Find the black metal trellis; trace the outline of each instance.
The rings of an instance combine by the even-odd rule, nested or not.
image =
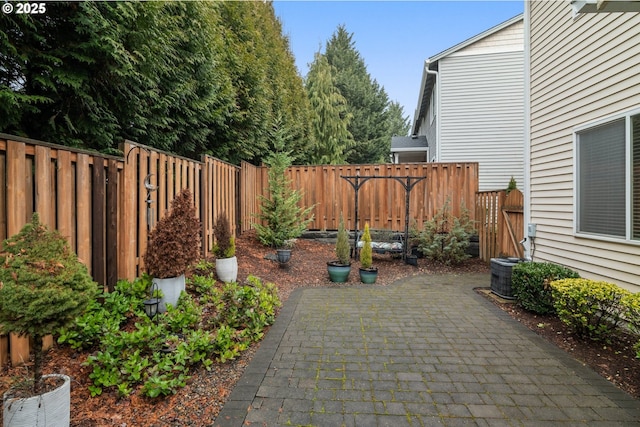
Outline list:
[[[370,179],[393,179],[399,182],[405,190],[405,221],[404,244],[403,253],[402,257],[406,262],[408,249],[410,200],[410,193],[417,183],[427,178],[426,177],[404,176],[364,176],[356,175],[354,176],[340,176],[344,179],[354,188],[355,193],[354,244],[353,256],[355,257],[357,245],[358,223],[358,193],[361,186]]]

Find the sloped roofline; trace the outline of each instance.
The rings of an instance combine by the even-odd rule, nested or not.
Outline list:
[[[524,19],[524,14],[522,13],[493,27],[445,50],[429,58],[425,62],[425,67],[428,65],[430,70],[438,70],[438,61],[443,58],[451,54],[461,50],[472,44],[504,29]],[[426,73],[426,70],[423,68],[418,104],[414,113],[412,133],[417,132],[419,122],[426,112],[426,104],[430,98],[430,94],[433,89],[435,79],[434,75]]]
[[[489,29],[449,48],[429,58],[427,62],[433,63],[444,57],[463,49],[468,46],[491,35],[500,31],[522,20],[524,15],[522,13]]]

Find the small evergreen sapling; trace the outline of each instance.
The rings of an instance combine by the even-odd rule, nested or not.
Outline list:
[[[342,214],[341,214],[339,222],[335,252],[338,259],[338,263],[342,265],[350,265],[349,256],[349,251],[348,234],[346,230]]]
[[[98,287],[63,236],[40,223],[38,214],[34,213],[31,222],[27,223],[18,234],[4,241],[0,258],[0,332],[31,336],[32,342],[32,350],[34,354],[33,377],[33,395],[39,394],[41,389],[42,367],[42,338],[72,324],[76,317],[80,316],[88,305],[97,296]]]
[[[216,257],[222,259],[235,257],[235,239],[231,234],[229,222],[226,213],[223,212],[217,217],[213,232],[215,239],[215,243],[213,251]]]
[[[286,241],[299,237],[313,219],[312,211],[314,206],[303,208],[298,205],[302,197],[302,193],[292,188],[290,180],[286,175],[286,170],[292,163],[290,152],[285,150],[285,130],[277,126],[273,131],[274,149],[265,161],[268,167],[268,197],[260,196],[261,212],[256,217],[263,222],[254,224],[259,241],[264,245],[277,248],[282,248]]]
[[[360,261],[362,269],[371,269],[372,263],[372,242],[370,233],[369,224],[365,222],[365,226],[362,238],[363,246],[360,252]]]

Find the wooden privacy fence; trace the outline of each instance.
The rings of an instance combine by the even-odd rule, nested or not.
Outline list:
[[[95,280],[107,290],[112,290],[118,279],[133,279],[143,272],[143,260],[149,232],[167,212],[175,196],[185,187],[191,190],[198,217],[202,221],[203,256],[208,256],[214,243],[213,227],[219,214],[226,213],[235,234],[251,229],[260,209],[259,195],[267,196],[267,169],[244,162],[238,167],[209,156],[203,156],[200,161],[184,158],[128,141],[121,145],[123,157],[108,156],[0,133],[0,241],[16,234],[35,212],[39,213],[43,223],[61,232],[68,240]],[[309,228],[318,230],[337,229],[341,212],[349,228],[354,228],[354,189],[342,176],[374,176],[427,177],[416,185],[411,194],[409,218],[419,226],[431,217],[449,200],[453,215],[459,215],[462,208],[474,206],[478,186],[478,163],[404,164],[321,166],[293,166],[287,172],[295,187],[303,192],[302,206],[314,206],[315,217]],[[365,220],[373,228],[403,231],[405,223],[405,192],[401,184],[393,180],[369,180],[359,191],[359,228],[363,228]],[[14,363],[28,357],[28,339],[7,342],[7,337],[0,337],[0,366],[6,361],[9,346]]]
[[[524,249],[520,243],[524,235],[524,221],[523,206],[524,200],[522,192],[516,189],[511,191],[507,196],[506,190],[478,192],[476,200],[476,212],[477,228],[479,235],[480,258],[487,262],[492,258],[504,256],[522,258],[524,254]]]
[[[308,228],[318,230],[337,230],[340,216],[342,212],[347,228],[355,229],[354,219],[355,215],[354,189],[342,176],[368,176],[427,177],[416,185],[410,195],[410,222],[414,221],[419,227],[425,221],[430,219],[449,199],[452,214],[458,216],[463,208],[468,209],[472,220],[475,213],[473,208],[478,187],[478,163],[409,163],[403,164],[295,166],[289,168],[287,174],[292,181],[293,187],[302,191],[303,196],[300,205],[305,206],[314,206],[314,219]],[[367,221],[372,229],[405,230],[405,192],[403,186],[395,180],[369,180],[359,191],[358,209],[359,213],[358,228],[362,229]],[[267,169],[263,167],[246,175],[248,182],[247,187],[266,197]],[[260,208],[256,204],[255,213]],[[243,182],[245,177],[243,169]]]

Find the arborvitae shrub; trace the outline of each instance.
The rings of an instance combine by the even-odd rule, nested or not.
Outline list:
[[[363,246],[360,251],[360,258],[361,268],[366,269],[371,268],[372,262],[372,244],[369,226],[366,222],[362,238]]]
[[[340,264],[346,265],[350,264],[349,255],[350,249],[348,239],[348,233],[346,230],[342,214],[341,214],[339,222],[339,226],[337,235],[337,239],[335,251],[337,257]]]

